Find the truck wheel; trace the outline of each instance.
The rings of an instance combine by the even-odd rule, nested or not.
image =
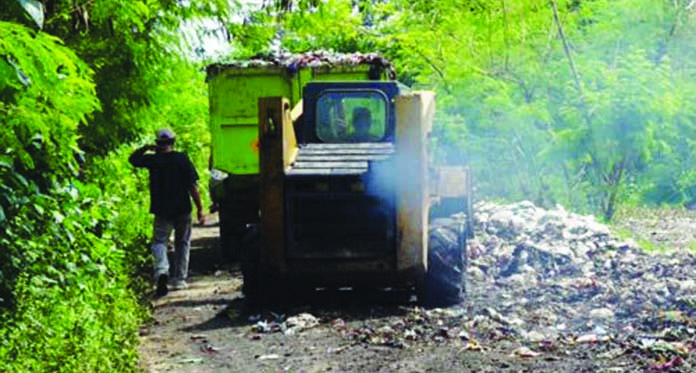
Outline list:
[[[273,305],[283,305],[287,299],[292,296],[292,284],[277,278],[271,273],[263,272],[260,265],[259,243],[259,235],[257,227],[252,226],[243,237],[241,241],[241,267],[243,278],[242,292],[245,298],[247,304],[255,308]]]
[[[464,300],[467,262],[467,248],[466,225],[448,218],[442,218],[433,220],[429,233],[428,252],[428,268],[423,280],[419,287],[419,302],[428,307],[445,307],[459,304]]]
[[[259,256],[258,252],[259,248],[259,242],[257,230],[251,230],[243,241],[243,245],[241,250],[241,267],[243,278],[243,283],[242,292],[249,303],[256,303],[263,292],[261,286],[261,278],[259,270]]]
[[[239,260],[241,256],[240,253],[241,252],[242,238],[245,228],[243,224],[235,219],[234,218],[232,213],[226,210],[224,203],[218,213],[219,217],[220,247],[222,259],[226,261],[232,261]]]
[[[243,282],[242,293],[247,304],[254,306],[260,305],[262,303],[261,301],[263,292],[261,288],[259,278],[258,271],[254,268],[244,268],[244,265],[242,269],[243,275]]]

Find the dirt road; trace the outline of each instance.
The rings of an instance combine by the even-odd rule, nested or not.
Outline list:
[[[318,294],[310,299],[276,309],[251,310],[246,308],[240,292],[242,283],[241,274],[236,265],[223,265],[218,252],[218,229],[213,216],[207,227],[195,228],[192,246],[189,288],[154,301],[154,322],[141,330],[141,367],[148,372],[447,372],[459,371],[494,372],[544,371],[551,372],[689,371],[692,367],[689,361],[696,344],[694,338],[693,306],[671,316],[674,320],[667,324],[665,315],[655,328],[638,333],[617,322],[607,324],[611,330],[603,334],[600,326],[590,323],[585,333],[563,329],[553,336],[535,334],[534,329],[545,324],[533,303],[512,292],[491,293],[485,282],[471,284],[469,300],[460,307],[438,310],[424,310],[409,302],[403,294],[360,294],[346,293]],[[550,293],[540,295],[538,303],[553,314],[553,302],[574,302],[565,295],[557,299]],[[510,310],[509,304],[521,314],[527,331],[523,333],[511,310],[505,317],[494,309]],[[606,291],[597,285],[580,290],[589,298]],[[649,318],[642,318],[630,325],[647,323]],[[665,329],[669,329],[674,336],[664,336]],[[677,309],[664,306],[665,312]]]

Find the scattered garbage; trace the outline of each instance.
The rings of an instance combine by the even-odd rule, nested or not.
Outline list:
[[[314,327],[319,325],[319,320],[311,314],[307,313],[302,313],[296,316],[289,317],[286,322],[286,328],[284,332],[285,334],[292,335]]]
[[[607,336],[599,336],[595,334],[586,334],[580,336],[575,339],[575,343],[581,344],[584,343],[596,343],[608,341],[610,338]]]
[[[402,348],[417,344],[458,343],[463,351],[485,351],[488,346],[500,340],[508,341],[510,355],[525,359],[537,358],[549,352],[570,349],[587,349],[590,357],[611,360],[626,356],[645,362],[644,367],[655,371],[690,370],[693,366],[691,355],[696,349],[696,282],[693,278],[696,256],[686,250],[663,255],[647,253],[632,241],[618,237],[605,225],[588,216],[573,214],[559,206],[548,211],[528,202],[507,205],[483,202],[475,206],[475,238],[469,240],[466,301],[458,307],[427,309],[415,306],[404,306],[388,317],[351,321],[339,314],[323,315],[320,309],[285,317],[285,315],[255,316],[249,318],[252,333],[283,333],[290,336],[317,327],[325,327],[343,336],[350,344],[329,350],[338,353],[352,346],[366,344]]]
[[[215,353],[220,351],[220,349],[208,343],[204,343],[200,348],[202,352],[209,353]]]
[[[655,364],[650,368],[653,370],[660,371],[664,371],[680,365],[683,363],[683,359],[679,356],[678,356],[667,362]]]
[[[685,250],[662,255],[646,252],[630,239],[623,239],[612,233],[609,227],[596,221],[594,217],[570,213],[560,206],[550,210],[542,209],[527,201],[509,205],[483,202],[475,206],[476,237],[470,241],[467,295],[465,306],[470,310],[467,322],[471,336],[486,341],[507,331],[509,338],[516,340],[521,335],[526,342],[559,343],[569,346],[600,346],[604,349],[599,356],[613,358],[637,351],[641,353],[640,357],[666,359],[652,365],[654,369],[670,369],[682,363],[687,364],[691,350],[674,347],[658,350],[646,347],[640,336],[653,335],[655,343],[668,343],[693,340],[696,336],[696,291],[693,278],[696,256]]]
[[[515,356],[523,358],[535,358],[541,355],[541,353],[539,352],[534,351],[527,347],[521,347],[515,350],[511,353]]]

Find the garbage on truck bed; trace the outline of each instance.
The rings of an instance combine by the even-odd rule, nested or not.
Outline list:
[[[299,54],[295,54],[287,52],[260,54],[254,56],[248,59],[240,60],[233,60],[226,62],[220,62],[209,65],[206,69],[208,80],[221,72],[230,69],[264,68],[275,67],[283,67],[292,72],[302,67],[319,68],[327,68],[335,66],[346,66],[369,65],[379,68],[380,71],[386,71],[390,79],[396,79],[395,71],[391,62],[381,55],[374,53],[355,53],[347,54],[328,51],[315,51]]]

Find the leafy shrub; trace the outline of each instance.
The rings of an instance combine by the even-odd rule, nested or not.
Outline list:
[[[77,157],[78,128],[99,106],[89,68],[55,38],[14,23],[0,22],[0,96],[0,121],[5,129],[0,137],[0,242],[0,371],[135,371],[137,360],[137,329],[147,311],[138,303],[139,294],[144,294],[144,284],[136,275],[146,261],[145,231],[148,222],[142,194],[132,192],[142,184],[126,165],[123,154],[116,152],[106,157],[91,160],[89,173],[81,175]]]
[[[3,258],[3,308],[0,317],[3,327],[0,336],[0,361],[10,362],[2,371],[71,371],[82,369],[89,371],[127,371],[135,369],[137,361],[137,329],[148,313],[138,299],[145,293],[147,284],[140,275],[144,267],[149,265],[146,242],[150,221],[145,208],[146,195],[137,192],[143,188],[143,181],[136,177],[126,159],[127,153],[115,152],[109,157],[94,160],[84,178],[100,182],[84,183],[75,180],[70,184],[39,195],[28,181],[25,188],[15,190],[13,198],[21,206],[5,220],[3,238],[0,242]]]
[[[3,326],[7,328],[0,344],[0,361],[10,362],[5,371],[122,371],[133,370],[137,361],[137,329],[143,315],[131,286],[131,265],[127,252],[116,243],[125,238],[115,234],[108,226],[102,230],[100,224],[120,220],[116,213],[109,211],[115,207],[111,203],[93,200],[90,196],[80,194],[80,189],[69,188],[47,195],[27,199],[28,214],[18,214],[13,217],[10,227],[26,227],[17,231],[11,230],[6,231],[7,242],[3,242],[4,249],[11,251],[13,263],[19,264],[14,289],[14,312],[3,314]],[[40,217],[33,213],[37,208],[43,212]]]

